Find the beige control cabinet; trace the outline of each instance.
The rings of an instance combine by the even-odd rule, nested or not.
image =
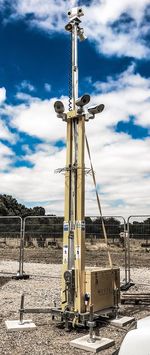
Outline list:
[[[114,307],[116,303],[116,295],[113,288],[118,289],[118,303],[120,299],[120,272],[119,268],[108,268],[92,267],[90,268],[86,268],[85,271],[85,285],[86,293],[88,293],[90,297],[89,304],[93,304],[94,306],[94,312],[103,310],[105,309]],[[89,309],[89,305],[87,305],[87,312]]]

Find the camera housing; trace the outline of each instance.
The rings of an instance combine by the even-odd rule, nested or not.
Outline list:
[[[100,113],[103,111],[105,106],[103,105],[105,104],[99,104],[101,105],[92,106],[88,108],[88,112],[93,115]]]
[[[72,9],[68,11],[68,17],[71,19],[75,17],[80,17],[84,15],[83,10],[81,7],[76,7],[72,8]]]
[[[56,101],[54,104],[54,109],[56,113],[60,114],[64,113],[65,110],[64,105],[61,101]]]
[[[82,107],[89,103],[90,99],[90,95],[88,94],[86,94],[80,97],[76,100],[76,104],[78,107]]]

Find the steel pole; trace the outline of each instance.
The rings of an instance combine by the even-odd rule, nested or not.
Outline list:
[[[76,206],[77,184],[77,166],[78,144],[77,122],[77,121],[76,117],[72,121],[72,154],[71,175],[70,194],[71,198],[70,215],[70,232],[69,236],[68,255],[68,269],[74,269],[74,231],[76,219]],[[75,110],[76,106],[76,101],[78,97],[78,44],[77,27],[78,25],[76,21],[74,21],[72,29],[72,33],[71,37],[72,43],[72,100],[73,110]]]

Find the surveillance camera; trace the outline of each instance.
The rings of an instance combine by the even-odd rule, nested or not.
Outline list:
[[[88,107],[88,112],[93,115],[98,114],[96,113],[101,113],[104,109],[105,106],[102,104],[99,105],[90,107],[89,109]]]
[[[89,103],[90,99],[90,95],[86,94],[82,96],[76,100],[76,105],[82,107],[87,104]]]
[[[72,8],[72,9],[68,11],[68,16],[71,20],[73,17],[80,17],[84,15],[82,8],[78,7],[76,7]]]
[[[56,113],[60,114],[64,113],[65,109],[63,103],[60,101],[56,101],[54,104],[54,108]]]

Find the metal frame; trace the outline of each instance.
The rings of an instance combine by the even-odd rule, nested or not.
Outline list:
[[[134,285],[134,283],[132,279],[131,278],[131,265],[130,261],[131,257],[130,254],[130,219],[133,218],[146,218],[150,217],[150,215],[130,215],[127,220],[127,233],[126,237],[127,243],[127,263],[128,261],[127,268],[127,286],[128,288],[133,285]]]
[[[23,221],[23,231],[22,235],[23,233],[22,244],[21,258],[22,262],[22,274],[24,274],[23,268],[24,260],[24,251],[25,237],[26,229],[25,231],[26,227],[26,221],[32,219],[41,219],[39,218],[47,219],[51,219],[57,217],[55,218],[59,217],[63,218],[63,216],[43,216],[39,215],[41,216],[26,216]],[[62,232],[63,234],[63,229]],[[63,227],[63,224],[62,225]]]
[[[89,327],[90,331],[90,338],[92,339],[93,332],[93,328],[97,326],[98,325],[101,318],[104,319],[104,317],[108,317],[108,315],[112,315],[112,308],[108,309],[105,309],[98,312],[93,313],[93,305],[90,306],[90,308],[89,312],[81,313],[73,311],[67,310],[69,309],[62,310],[62,308],[56,306],[56,302],[54,300],[54,307],[48,308],[25,308],[24,305],[25,301],[25,297],[24,292],[21,296],[21,300],[19,312],[19,321],[20,325],[25,323],[24,322],[23,318],[25,313],[26,314],[51,314],[53,320],[57,319],[60,324],[61,321],[61,324],[65,326],[66,329],[69,329],[73,327]],[[116,315],[116,310],[114,310],[114,315]]]
[[[19,270],[17,272],[16,276],[13,278],[18,278],[23,276],[23,261],[22,257],[23,245],[23,222],[22,217],[18,216],[0,216],[0,219],[4,219],[9,220],[10,218],[12,219],[16,219],[20,220],[20,240],[19,257]]]

